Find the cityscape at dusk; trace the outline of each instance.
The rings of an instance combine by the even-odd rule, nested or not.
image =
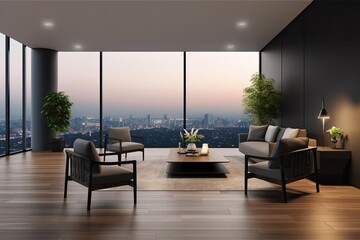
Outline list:
[[[103,134],[107,133],[108,127],[129,126],[133,135],[144,135],[145,147],[177,147],[181,140],[179,133],[184,126],[183,117],[184,89],[184,69],[183,52],[103,52]],[[249,81],[252,75],[258,71],[258,52],[186,52],[186,108],[187,114],[186,125],[187,129],[200,128],[206,139],[202,141],[212,147],[236,147],[238,143],[238,133],[248,131],[248,117],[244,114],[242,105],[243,89],[250,85]],[[74,103],[72,110],[71,126],[69,130],[61,135],[66,139],[66,146],[71,147],[76,138],[82,138],[94,141],[95,145],[100,146],[100,123],[99,114],[100,110],[99,57],[99,52],[58,52],[58,91],[64,91]],[[13,56],[14,75],[10,75],[16,80],[17,85],[12,85],[14,90],[11,94],[13,104],[10,110],[10,152],[31,148],[31,113],[31,76],[30,67],[26,68],[26,113],[25,128],[22,128],[21,108],[18,102],[22,99],[21,94],[20,73],[19,66],[22,59],[15,56],[21,55],[21,45],[15,41],[11,41],[14,57]],[[4,153],[6,146],[6,128],[4,116],[5,111],[4,105],[0,105],[0,155]],[[27,55],[27,65],[31,65],[31,49],[26,47]],[[26,138],[22,137],[24,129]]]
[[[104,135],[109,127],[122,127],[126,126],[130,127],[132,135],[143,136],[144,138],[145,147],[177,147],[179,142],[183,142],[179,135],[183,127],[183,119],[179,117],[172,117],[165,114],[161,117],[152,117],[149,115],[142,117],[133,117],[132,115],[122,118],[105,117],[103,123]],[[241,132],[247,132],[249,127],[248,118],[227,118],[215,117],[211,114],[206,114],[201,118],[187,119],[186,124],[188,129],[195,128],[200,128],[200,131],[205,137],[202,142],[197,143],[200,148],[202,143],[208,143],[210,147],[237,147],[238,141],[238,134]],[[71,120],[71,127],[68,132],[61,135],[66,139],[66,146],[71,147],[76,138],[81,138],[93,141],[98,146],[100,146],[100,123],[99,119],[87,117],[76,117]],[[19,151],[23,148],[22,125],[22,120],[12,121],[13,130],[10,136],[10,148],[12,152]],[[0,121],[0,153],[5,152],[5,125],[4,121]],[[29,126],[26,130],[26,148],[31,148],[31,130]],[[30,119],[28,119],[25,125],[30,126]]]

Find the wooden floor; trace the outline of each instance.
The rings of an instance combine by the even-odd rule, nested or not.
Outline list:
[[[288,186],[296,191],[289,192],[289,204],[282,203],[282,196],[279,187],[250,190],[247,198],[242,191],[138,191],[138,203],[136,207],[132,204],[132,191],[110,190],[93,192],[92,210],[88,214],[86,210],[86,189],[75,183],[70,183],[68,198],[63,200],[64,162],[63,153],[42,153],[28,152],[0,158],[0,239],[125,239],[159,239],[163,240],[184,239],[190,240],[195,239],[219,239],[223,240],[236,239],[360,239],[360,190],[349,186],[321,186],[321,192],[316,194],[314,185],[311,181],[303,180]]]

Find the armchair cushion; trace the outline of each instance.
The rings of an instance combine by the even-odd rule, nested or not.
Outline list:
[[[108,135],[110,139],[109,143],[115,143],[116,141],[112,139],[119,139],[124,142],[131,142],[130,128],[128,127],[115,127],[113,128],[109,128],[108,131]]]
[[[266,161],[262,162],[259,162],[254,164],[250,164],[248,167],[248,170],[252,173],[262,176],[274,179],[281,179],[281,172],[279,168],[275,169],[271,169]]]
[[[144,145],[140,143],[132,142],[122,142],[122,151],[125,152],[129,152],[133,151],[142,150],[144,149]],[[107,150],[109,150],[115,152],[119,152],[120,150],[120,144],[118,141],[117,143],[109,144],[107,144]]]
[[[101,162],[101,161],[94,145],[93,142],[84,140],[82,139],[76,139],[73,146],[74,150],[74,152],[79,154],[88,158],[92,161]],[[93,173],[100,173],[101,171],[101,166],[94,164],[93,167]],[[90,167],[91,166],[87,166],[89,170]]]
[[[247,141],[265,141],[265,136],[268,126],[269,125],[254,126],[256,125],[250,125],[248,138]]]
[[[116,186],[127,185],[134,177],[133,172],[130,171],[122,167],[116,166],[102,166],[101,173],[95,174],[93,174],[92,185],[94,190],[95,189],[99,189],[111,187],[111,185]]]
[[[308,146],[309,140],[306,136],[305,138],[301,137],[299,138],[289,138],[281,139],[276,145],[274,150],[271,155],[271,157],[276,157],[280,155],[293,151],[305,148],[309,147]],[[270,169],[278,169],[280,168],[280,164],[278,159],[276,158],[276,159],[268,161],[268,165]]]

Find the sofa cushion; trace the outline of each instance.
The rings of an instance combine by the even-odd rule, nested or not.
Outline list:
[[[269,143],[265,142],[250,141],[248,142],[243,142],[239,144],[239,151],[246,155],[251,155],[255,156],[268,157],[269,155]]]
[[[286,128],[284,133],[282,137],[282,139],[290,138],[294,138],[297,137],[298,133],[299,133],[299,129],[297,128]]]
[[[304,138],[300,137],[302,138],[291,138],[281,139],[276,145],[274,150],[271,155],[271,157],[277,157],[283,154],[293,151],[305,148],[309,147],[308,146],[309,139],[307,138],[308,137]],[[276,160],[272,160],[268,161],[269,168],[272,169],[278,169],[280,168],[280,164],[278,159],[274,159]]]
[[[305,129],[299,129],[299,131],[296,137],[307,137],[307,130]]]
[[[280,127],[276,126],[269,125],[266,132],[265,137],[265,141],[268,142],[274,142],[279,129],[279,128]]]
[[[249,133],[247,141],[265,141],[265,136],[268,126],[269,125],[254,126],[256,125],[250,125],[249,129]]]

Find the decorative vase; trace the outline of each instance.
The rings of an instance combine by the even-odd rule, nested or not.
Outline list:
[[[333,149],[337,149],[336,148],[337,139],[331,138],[331,142],[333,143]]]
[[[196,151],[197,147],[196,149],[196,144],[194,143],[188,143],[187,147],[187,151]]]

